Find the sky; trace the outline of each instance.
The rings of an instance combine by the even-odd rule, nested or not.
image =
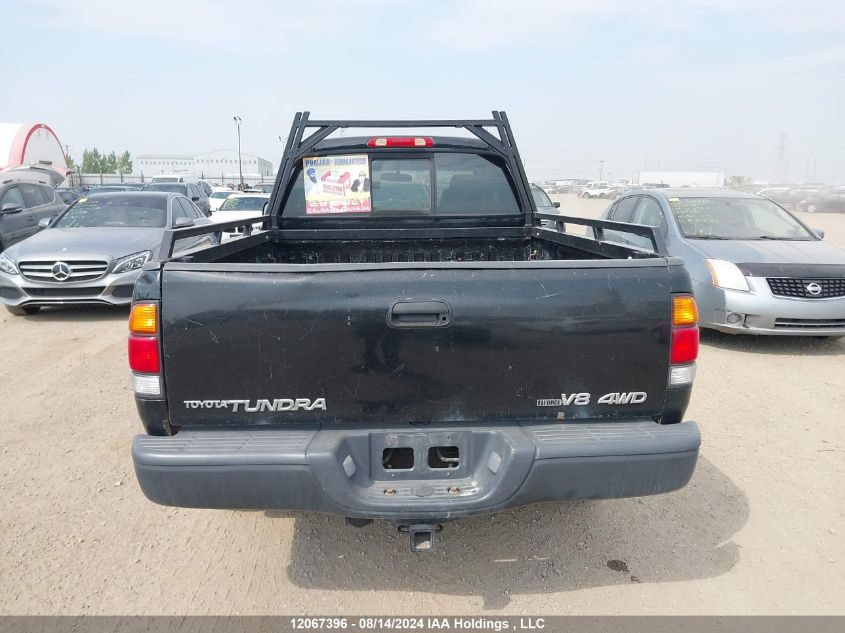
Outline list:
[[[845,182],[845,3],[841,0],[414,0],[331,0],[288,2],[284,0],[133,0],[4,0],[0,7],[1,77],[0,121],[48,123],[78,162],[84,148],[149,153],[191,154],[237,146],[234,114],[242,118],[243,150],[278,163],[294,112],[308,109],[314,118],[481,118],[494,109],[507,111],[530,179],[572,178],[631,177],[639,170],[718,171],[766,182],[779,179]],[[782,163],[778,158],[781,135],[785,138]]]

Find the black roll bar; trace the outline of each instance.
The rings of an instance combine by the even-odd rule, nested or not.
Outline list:
[[[273,227],[278,229],[282,202],[286,187],[297,164],[310,153],[318,143],[339,129],[360,128],[454,128],[466,130],[485,143],[504,160],[515,183],[521,206],[524,210],[525,226],[530,227],[536,209],[506,112],[492,111],[492,119],[414,120],[311,120],[309,111],[295,113],[274,189],[268,208],[273,219]],[[485,128],[496,128],[497,137]],[[309,135],[305,136],[308,129],[317,129]]]

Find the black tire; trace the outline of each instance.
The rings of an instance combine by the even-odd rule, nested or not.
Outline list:
[[[6,309],[13,315],[18,316],[23,316],[36,314],[40,310],[40,306],[13,306],[5,305]]]

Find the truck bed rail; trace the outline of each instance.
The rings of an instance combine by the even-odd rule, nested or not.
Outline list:
[[[165,230],[159,255],[161,262],[172,258],[176,242],[182,239],[199,236],[211,233],[230,231],[243,227],[245,236],[251,236],[254,224],[262,223],[262,229],[267,229],[271,218],[267,215],[260,218],[249,218],[205,225],[177,228],[172,228]]]
[[[629,233],[647,238],[651,241],[655,254],[662,255],[668,255],[664,237],[657,227],[597,219],[591,219],[558,214],[542,213],[534,213],[534,218],[541,220],[547,220],[552,221],[559,225],[567,222],[593,228],[595,235],[595,240],[601,243],[605,243],[604,230],[610,230]],[[555,229],[562,232],[561,228]]]
[[[551,220],[559,226],[565,223],[575,224],[592,228],[596,238],[566,233],[562,229],[536,226],[526,227],[429,227],[392,229],[376,228],[332,229],[294,229],[290,228],[267,230],[272,219],[269,215],[259,219],[251,218],[223,223],[166,230],[158,260],[165,261],[172,259],[175,245],[179,240],[215,232],[226,231],[244,227],[244,237],[252,236],[255,224],[261,223],[267,239],[314,240],[354,240],[479,238],[532,236],[543,237],[604,257],[628,258],[631,250],[651,255],[648,251],[629,245],[616,245],[604,239],[604,229],[625,232],[644,237],[652,242],[654,255],[667,257],[668,253],[663,235],[654,227],[556,214],[537,213],[533,216],[536,221]]]

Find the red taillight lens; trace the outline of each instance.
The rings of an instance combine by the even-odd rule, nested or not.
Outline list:
[[[160,367],[158,341],[156,337],[131,335],[129,337],[128,350],[129,364],[132,371],[148,373],[160,373]]]
[[[381,147],[430,147],[434,145],[433,139],[429,137],[374,137],[369,139],[367,145],[372,148]]]
[[[672,330],[671,361],[672,364],[688,363],[695,361],[697,358],[699,346],[699,330],[697,326],[691,327],[677,328]]]

